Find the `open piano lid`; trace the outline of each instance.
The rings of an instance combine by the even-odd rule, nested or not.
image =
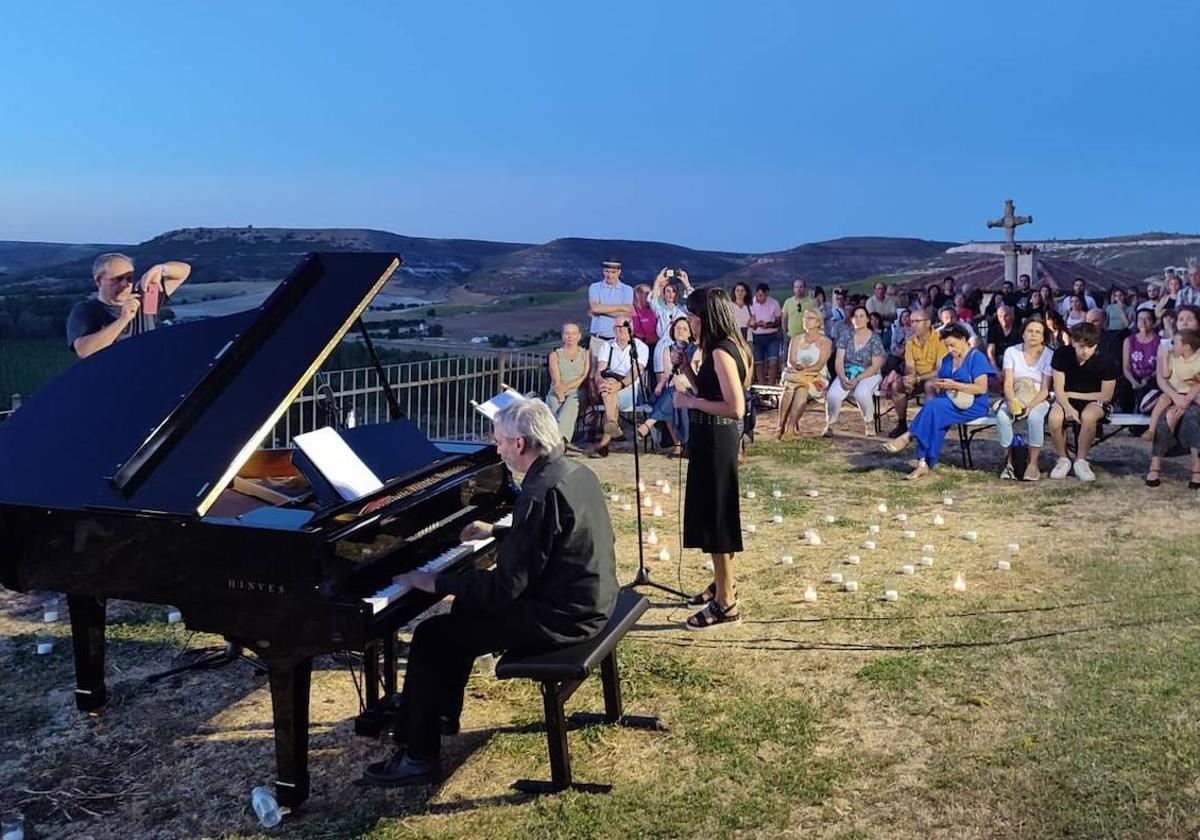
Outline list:
[[[310,253],[258,308],[250,312],[159,329],[116,344],[80,362],[47,385],[0,426],[0,503],[74,509],[101,508],[202,517],[400,264],[400,256],[389,253]]]

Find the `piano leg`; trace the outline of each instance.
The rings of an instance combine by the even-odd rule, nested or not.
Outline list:
[[[106,703],[106,688],[104,678],[104,654],[106,607],[106,599],[89,596],[68,595],[67,599],[70,617],[77,686],[75,693],[77,709],[89,712],[100,709]]]
[[[270,685],[274,717],[274,729],[277,768],[276,797],[279,804],[294,809],[300,806],[309,796],[310,784],[307,765],[308,747],[310,682],[312,663],[311,657],[279,659],[268,659]]]

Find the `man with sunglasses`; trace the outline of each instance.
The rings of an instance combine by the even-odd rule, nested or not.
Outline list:
[[[147,270],[135,284],[134,262],[123,253],[106,253],[97,257],[93,264],[93,276],[97,289],[96,295],[76,303],[70,312],[67,322],[68,347],[81,359],[108,347],[115,342],[155,328],[157,324],[157,306],[153,312],[143,310],[143,300],[157,300],[159,295],[168,297],[190,276],[191,266],[184,262],[172,261],[156,265]]]

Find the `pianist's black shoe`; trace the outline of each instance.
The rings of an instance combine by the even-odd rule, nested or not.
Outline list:
[[[398,787],[431,784],[438,782],[440,778],[440,761],[436,758],[422,760],[408,756],[404,747],[396,750],[388,760],[370,764],[364,773],[363,780],[366,784],[383,787]]]

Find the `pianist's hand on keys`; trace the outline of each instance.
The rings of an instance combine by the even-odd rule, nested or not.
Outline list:
[[[495,526],[510,527],[512,522],[512,514],[507,514],[492,525],[488,525],[489,536],[478,539],[464,539],[463,543],[442,553],[412,571],[436,574],[461,559],[478,553],[494,542],[494,538],[489,534]],[[373,613],[379,612],[414,588],[406,575],[400,575],[392,584],[363,600],[372,606]],[[464,534],[477,523],[473,523],[464,528]]]

